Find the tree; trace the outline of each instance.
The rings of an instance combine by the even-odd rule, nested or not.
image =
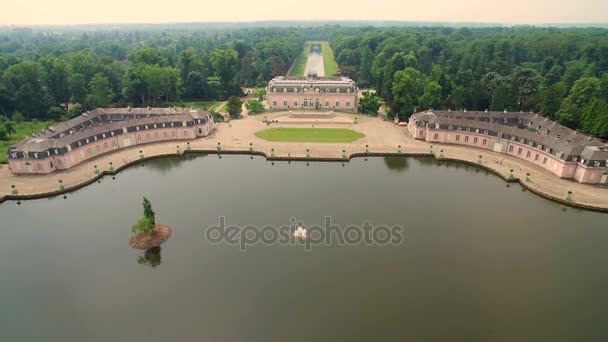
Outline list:
[[[145,196],[143,200],[144,216],[147,217],[155,224],[155,213],[152,208],[151,202],[150,202]]]
[[[259,100],[259,101],[263,101],[266,95],[266,89],[264,88],[256,88],[253,92],[253,94],[251,94]]]
[[[231,117],[236,118],[240,117],[240,115],[242,111],[242,103],[241,99],[237,96],[230,96],[227,103],[226,108],[227,106],[227,110]]]
[[[2,81],[6,87],[8,93],[13,106],[17,110],[23,111],[27,117],[46,117],[47,112],[52,102],[52,100],[48,93],[46,85],[46,76],[43,69],[38,62],[26,61],[8,67],[4,73]]]
[[[227,48],[229,49],[217,49],[212,52],[211,57],[211,62],[216,76],[219,77],[223,92],[225,96],[238,94],[238,91],[235,91],[235,77],[237,73],[239,63],[238,54],[235,50]]]
[[[87,98],[87,105],[92,108],[101,107],[107,107],[110,103],[112,101],[113,95],[110,85],[109,79],[104,74],[96,73],[89,84],[90,92]]]
[[[358,111],[365,114],[372,115],[376,116],[380,107],[380,98],[374,94],[368,91],[367,91],[363,93],[363,96],[359,100]]]
[[[597,136],[604,137],[608,134],[608,104],[605,100],[598,98],[593,98],[583,111],[581,118],[581,128],[584,133]]]
[[[408,67],[403,70],[397,71],[394,76],[394,80],[392,88],[393,101],[390,105],[392,112],[398,114],[400,119],[404,120],[408,118],[412,115],[418,104],[418,99],[423,93],[423,76],[419,71],[410,67]]]
[[[253,100],[248,100],[245,105],[248,111],[248,114],[258,114],[264,112],[264,108],[261,101],[257,99],[251,99]]]
[[[429,81],[426,85],[424,89],[424,93],[420,99],[420,104],[424,109],[431,108],[436,108],[434,109],[440,108],[441,104],[442,89],[438,82],[433,81]]]
[[[5,128],[7,133],[10,137],[12,135],[16,132],[15,129],[15,123],[12,121],[8,120],[3,123],[3,124]]]
[[[150,201],[144,196],[143,201],[144,214],[132,228],[132,233],[150,233],[154,230],[155,226],[155,214],[152,208]]]
[[[0,141],[7,141],[8,139],[9,135],[4,125],[0,125]]]
[[[565,82],[557,82],[542,91],[542,98],[539,109],[542,114],[550,118],[554,118],[556,114],[560,108],[560,105],[564,97],[567,93],[567,88]]]
[[[70,101],[73,103],[77,103],[84,104],[86,100],[87,92],[86,81],[84,75],[79,73],[75,73],[70,75],[68,79],[68,86]]]

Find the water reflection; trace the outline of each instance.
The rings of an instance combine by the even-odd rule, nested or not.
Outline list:
[[[384,158],[384,162],[388,169],[392,171],[401,172],[407,170],[409,166],[408,159],[407,157],[393,156],[385,156]]]
[[[173,169],[179,166],[185,162],[193,160],[197,158],[201,158],[207,156],[207,154],[186,154],[182,156],[176,156],[166,157],[158,159],[153,162],[144,164],[148,167],[154,170],[156,170],[164,174]]]
[[[140,264],[149,266],[153,268],[154,268],[160,265],[162,261],[161,258],[161,248],[159,245],[158,247],[154,247],[146,250],[143,255],[138,257],[137,262]]]

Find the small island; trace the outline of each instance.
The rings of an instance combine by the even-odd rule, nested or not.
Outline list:
[[[156,224],[155,217],[155,213],[149,200],[145,196],[143,200],[144,216],[139,219],[136,224],[131,228],[134,235],[130,237],[129,244],[132,248],[146,250],[157,247],[167,241],[171,235],[172,230],[168,225]]]

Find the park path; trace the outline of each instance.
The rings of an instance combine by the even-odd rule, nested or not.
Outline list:
[[[340,159],[355,153],[364,154],[366,150],[370,153],[388,154],[429,155],[432,150],[435,157],[463,161],[490,169],[504,178],[509,178],[513,169],[513,178],[520,179],[523,186],[544,196],[563,202],[567,196],[568,191],[572,191],[573,204],[600,209],[608,210],[608,188],[582,184],[569,180],[561,179],[541,167],[513,157],[485,150],[454,145],[429,144],[412,138],[405,128],[384,120],[353,114],[335,113],[339,115],[352,118],[357,117],[358,124],[316,124],[315,127],[327,127],[350,128],[366,135],[353,143],[328,143],[270,142],[258,138],[255,133],[269,127],[307,127],[307,124],[293,124],[283,123],[267,125],[263,120],[287,114],[278,112],[246,117],[241,120],[234,120],[229,123],[218,123],[214,132],[208,137],[190,140],[190,148],[194,151],[215,152],[219,142],[223,151],[234,151],[247,152],[250,148],[267,156],[307,158],[307,148],[311,158],[325,158]],[[43,194],[57,191],[59,179],[67,189],[87,182],[94,178],[94,165],[98,165],[101,170],[107,170],[111,161],[116,169],[139,159],[139,149],[147,157],[163,155],[175,155],[178,147],[181,154],[185,149],[186,141],[171,141],[134,146],[84,162],[69,170],[46,175],[17,176],[10,173],[7,166],[3,165],[0,170],[0,197],[10,194],[10,184],[15,184],[21,195]],[[525,181],[527,172],[530,174],[529,181]],[[429,189],[429,191],[441,191],[441,189]]]

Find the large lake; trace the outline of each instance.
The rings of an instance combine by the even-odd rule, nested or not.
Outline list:
[[[0,204],[0,341],[164,341],[607,341],[608,334],[608,215],[568,208],[539,197],[475,167],[414,158],[359,158],[347,163],[271,163],[260,157],[214,155],[156,160],[129,169],[76,192],[57,198]],[[323,223],[325,215],[342,227],[369,221],[376,225],[403,225],[403,242],[396,244],[313,245],[309,251],[301,244],[256,244],[244,250],[226,243],[215,244],[205,238],[205,227],[216,224],[222,215],[230,225],[287,225],[293,216],[308,226]],[[144,194],[152,201],[158,222],[172,225],[174,234],[161,250],[146,255],[127,246],[131,226],[142,213],[141,202]]]

